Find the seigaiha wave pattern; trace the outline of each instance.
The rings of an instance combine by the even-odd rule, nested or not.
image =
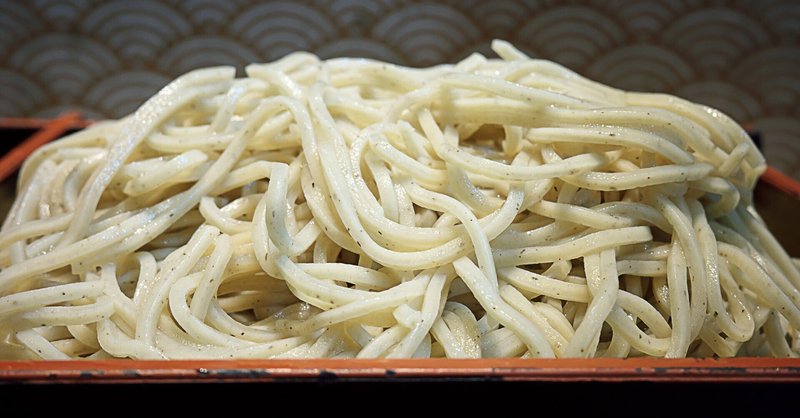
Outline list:
[[[629,0],[611,1],[488,1],[426,2],[337,0],[333,1],[179,0],[158,1],[34,0],[26,2],[0,1],[0,116],[52,116],[67,108],[78,108],[94,119],[127,115],[168,81],[194,68],[230,63],[241,68],[248,62],[271,62],[293,51],[306,50],[325,58],[337,56],[364,56],[416,67],[456,61],[475,51],[487,54],[491,38],[507,39],[532,56],[556,61],[602,83],[629,90],[669,92],[722,110],[741,123],[753,123],[764,135],[766,157],[772,165],[800,179],[800,43],[800,3],[789,0],[716,2],[711,0],[683,1]]]

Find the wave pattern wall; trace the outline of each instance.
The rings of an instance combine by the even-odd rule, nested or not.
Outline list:
[[[800,179],[800,2],[790,0],[734,1],[699,0],[527,1],[476,0],[429,2],[335,0],[331,1],[179,0],[160,1],[32,0],[24,2],[0,0],[0,116],[51,116],[66,108],[79,108],[92,118],[117,117],[129,113],[170,79],[193,68],[219,64],[243,65],[250,62],[275,60],[294,50],[309,50],[325,58],[336,56],[365,56],[418,67],[459,60],[474,51],[489,53],[489,41],[495,37],[509,40],[533,56],[557,61],[587,76],[621,88],[644,91],[664,91],[719,108],[742,123],[751,123],[762,132],[769,163]]]

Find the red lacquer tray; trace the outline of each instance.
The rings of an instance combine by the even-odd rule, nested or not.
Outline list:
[[[800,359],[737,358],[731,359],[489,359],[467,360],[444,359],[378,360],[204,360],[139,361],[135,360],[81,361],[12,361],[0,362],[0,381],[18,381],[36,383],[59,382],[154,383],[195,382],[290,381],[350,381],[383,379],[398,380],[478,378],[509,381],[557,381],[561,382],[594,381],[617,382],[623,381],[720,382],[800,382]]]
[[[55,383],[127,383],[319,381],[407,381],[446,379],[478,379],[512,381],[547,381],[570,382],[590,381],[619,382],[631,381],[672,382],[800,382],[800,359],[735,358],[731,359],[632,359],[560,359],[556,360],[510,359],[453,360],[449,359],[399,360],[200,360],[143,361],[131,360],[83,361],[0,361],[0,382]],[[776,222],[773,231],[792,256],[800,256],[800,222],[777,223],[800,210],[800,184],[772,169],[763,178],[756,192],[756,203],[762,216],[768,224]],[[0,173],[9,181],[24,158],[38,146],[71,130],[85,127],[88,122],[72,112],[55,119],[36,119],[0,118],[0,138],[9,149],[7,133],[30,130],[30,138],[17,145],[0,160]]]

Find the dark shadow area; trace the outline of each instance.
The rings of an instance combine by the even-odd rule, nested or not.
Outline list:
[[[261,384],[230,383],[220,384],[94,385],[8,385],[1,388],[7,407],[21,405],[31,399],[48,399],[36,407],[63,409],[64,405],[80,399],[87,401],[87,396],[107,402],[120,402],[139,409],[136,404],[146,399],[157,400],[159,408],[176,407],[186,411],[205,408],[254,407],[267,413],[279,411],[305,413],[312,412],[330,415],[353,412],[376,414],[381,410],[376,407],[392,409],[378,415],[392,415],[404,411],[421,413],[436,410],[474,412],[486,411],[491,417],[518,413],[531,414],[550,412],[569,415],[581,411],[599,415],[634,416],[646,417],[667,415],[692,416],[701,411],[715,414],[730,413],[759,415],[770,411],[777,412],[791,407],[793,397],[800,388],[800,384],[689,384],[644,382],[602,383],[512,382],[469,380],[414,380],[336,381],[306,382],[299,381]],[[82,402],[84,409],[90,407]]]

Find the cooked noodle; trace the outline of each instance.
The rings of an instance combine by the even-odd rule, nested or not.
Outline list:
[[[248,65],[245,79],[226,67],[197,70],[175,80],[126,119],[98,124],[39,149],[19,172],[19,194],[0,234],[0,358],[73,358],[458,357],[797,356],[800,352],[800,271],[762,223],[752,206],[752,190],[766,163],[740,126],[718,111],[667,95],[624,92],[588,80],[552,62],[529,59],[503,41],[492,45],[500,60],[474,54],[458,64],[416,70],[364,59],[321,59],[299,52],[273,63]]]

